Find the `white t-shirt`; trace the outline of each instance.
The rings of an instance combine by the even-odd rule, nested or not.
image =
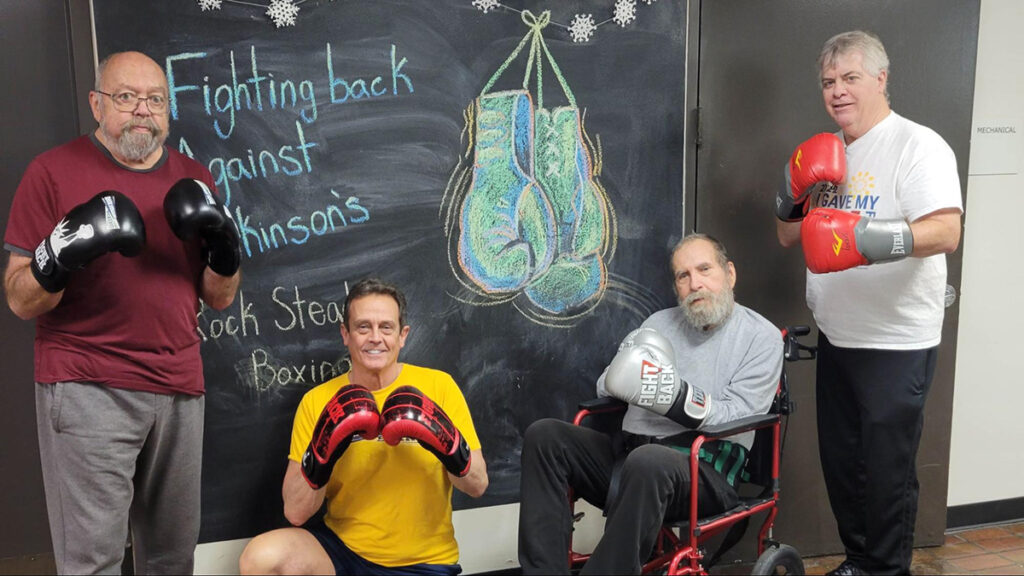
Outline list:
[[[946,280],[946,257],[941,254],[923,258],[912,258],[863,266],[839,272],[818,275],[807,270],[806,298],[818,327],[838,347],[909,350],[933,347],[940,343]],[[811,208],[833,208],[860,213],[873,218],[914,220],[940,209],[955,208],[962,210],[960,186],[954,152],[935,131],[892,113],[846,148],[847,173],[845,181],[834,191],[825,190],[811,199]]]

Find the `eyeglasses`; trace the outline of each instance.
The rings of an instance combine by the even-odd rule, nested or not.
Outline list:
[[[97,90],[95,92],[110,97],[116,110],[124,112],[131,112],[135,111],[141,102],[146,102],[149,111],[155,113],[161,113],[165,111],[167,107],[167,98],[162,95],[154,95],[147,97],[140,97],[136,94],[132,92],[120,92],[116,94],[112,94]]]

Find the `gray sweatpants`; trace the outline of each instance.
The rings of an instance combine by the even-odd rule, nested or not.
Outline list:
[[[116,389],[88,383],[62,382],[36,385],[37,426],[47,507],[57,569],[59,574],[120,574],[130,519],[136,574],[191,574],[200,525],[200,492],[204,396],[170,395]]]

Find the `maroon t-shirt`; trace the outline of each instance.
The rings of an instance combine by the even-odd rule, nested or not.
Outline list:
[[[199,289],[203,267],[198,240],[183,244],[170,229],[163,212],[163,200],[169,188],[182,177],[199,179],[214,189],[211,173],[196,161],[165,147],[163,159],[150,170],[136,171],[119,164],[93,136],[84,136],[37,156],[28,167],[16,191],[4,239],[7,250],[29,256],[68,211],[105,190],[117,190],[132,199],[143,218],[146,232],[146,246],[136,258],[126,258],[115,252],[101,256],[81,270],[73,271],[58,307],[37,318],[35,345],[35,378],[36,382],[87,381],[119,388],[162,393],[203,394],[204,388],[197,321]]]

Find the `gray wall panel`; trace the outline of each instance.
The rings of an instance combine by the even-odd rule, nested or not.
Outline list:
[[[78,106],[71,67],[72,58],[69,27],[70,2],[85,4],[76,0],[0,0],[0,49],[6,57],[0,59],[0,77],[5,78],[5,90],[0,91],[0,109],[4,110],[0,134],[0,230],[6,230],[11,201],[24,169],[35,155],[78,135]],[[35,428],[32,346],[35,323],[22,321],[13,315],[5,304],[0,311],[0,386],[3,390],[3,400],[0,404],[0,471],[0,511],[6,528],[0,542],[0,558],[51,553]],[[0,259],[6,267],[6,250]]]

